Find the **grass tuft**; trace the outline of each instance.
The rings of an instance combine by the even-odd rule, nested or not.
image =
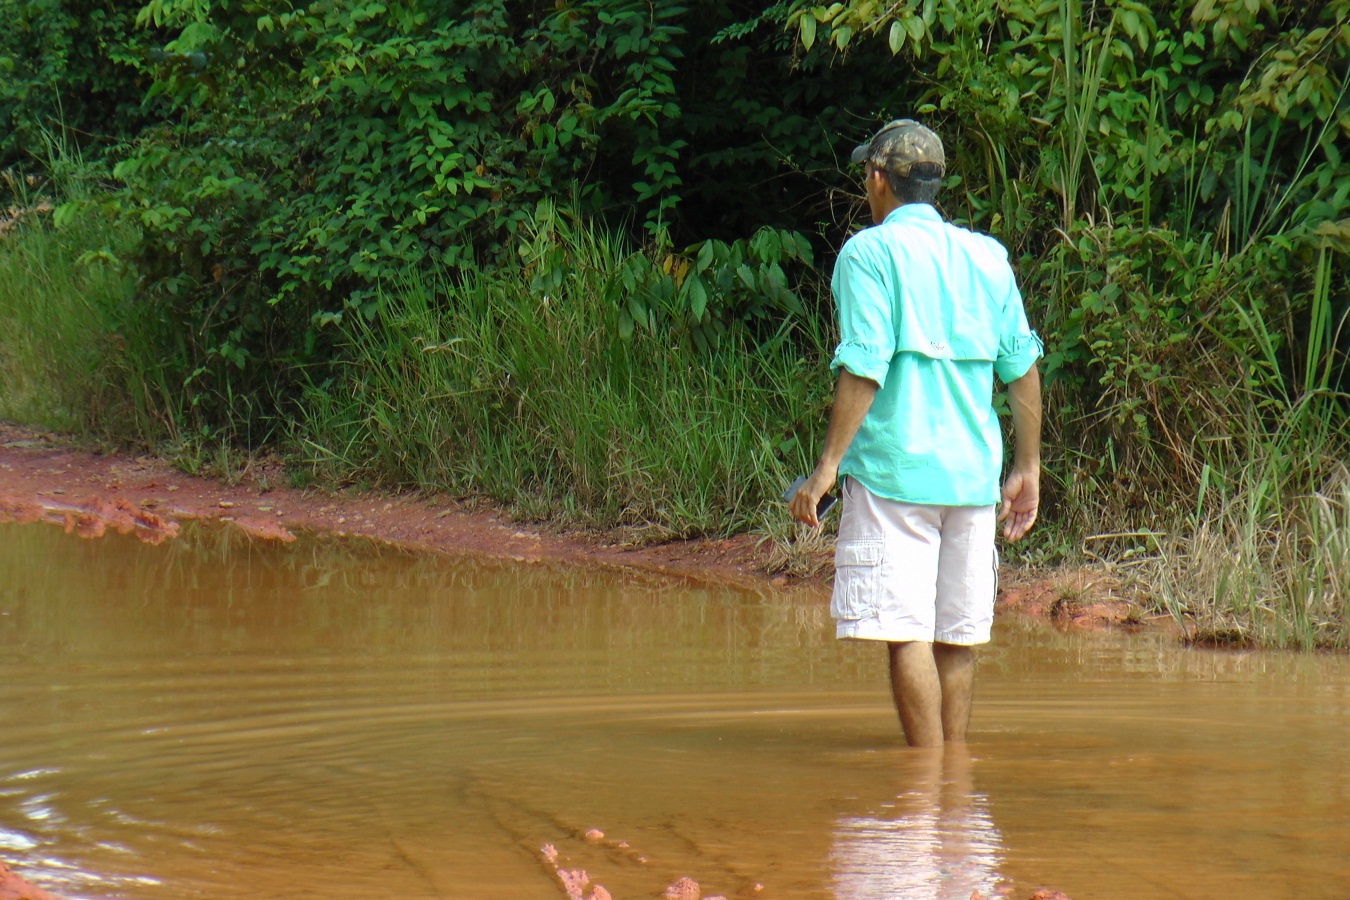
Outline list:
[[[135,274],[124,262],[135,236],[96,213],[62,217],[58,200],[79,194],[79,184],[32,183],[9,176],[9,191],[19,199],[5,229],[0,232],[0,417],[20,423],[96,438],[140,441],[164,430],[165,418],[153,412],[164,407],[165,394],[154,380],[158,356],[146,310],[134,303]]]
[[[756,337],[748,327],[732,327],[713,348],[696,349],[673,321],[630,331],[622,326],[630,292],[614,275],[638,260],[657,268],[660,261],[629,251],[614,237],[558,217],[539,226],[524,249],[521,269],[411,280],[382,296],[375,318],[345,323],[348,364],[341,382],[307,392],[299,435],[309,466],[331,479],[371,478],[380,484],[494,498],[522,517],[573,526],[619,529],[622,540],[632,543],[764,529],[783,513],[779,494],[792,476],[809,470],[807,447],[828,402],[824,336],[799,321],[785,321],[771,334]],[[543,257],[562,261],[563,278],[550,277],[548,292],[539,290],[530,262]]]

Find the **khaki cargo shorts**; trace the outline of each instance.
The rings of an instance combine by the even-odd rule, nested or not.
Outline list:
[[[942,506],[913,504],[876,497],[853,478],[844,478],[843,508],[835,555],[836,570],[830,612],[837,623],[837,638],[895,642],[922,641],[971,646],[989,641],[997,583],[996,506]]]

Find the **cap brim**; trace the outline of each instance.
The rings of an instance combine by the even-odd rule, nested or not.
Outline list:
[[[851,157],[852,163],[859,164],[865,162],[869,155],[871,146],[871,142],[858,145],[852,152]]]

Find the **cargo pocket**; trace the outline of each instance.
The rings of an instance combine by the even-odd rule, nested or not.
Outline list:
[[[858,620],[875,614],[881,585],[881,564],[883,556],[883,541],[874,539],[842,542],[836,545],[835,561],[836,571],[831,603],[831,616],[836,619],[847,620]]]

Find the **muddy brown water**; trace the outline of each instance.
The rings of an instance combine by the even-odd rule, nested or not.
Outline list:
[[[583,869],[618,900],[653,897],[682,875],[725,897],[968,898],[973,890],[1024,897],[1043,885],[1082,898],[1350,897],[1350,667],[1344,657],[1183,651],[1161,634],[1064,634],[1022,621],[999,621],[994,643],[981,654],[974,736],[967,750],[931,756],[901,747],[877,647],[835,643],[820,591],[754,592],[587,569],[450,559],[314,538],[287,545],[255,542],[235,531],[199,525],[159,548],[120,535],[81,541],[47,525],[0,525],[0,854],[33,881],[78,898],[561,898],[555,867]]]

